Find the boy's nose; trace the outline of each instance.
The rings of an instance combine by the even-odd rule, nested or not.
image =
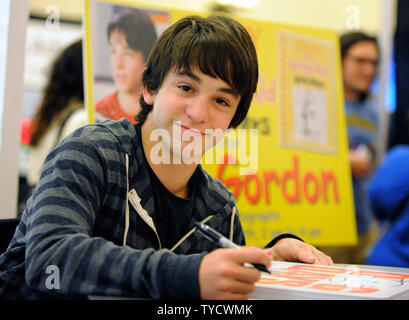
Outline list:
[[[122,55],[118,54],[114,59],[115,66],[118,68],[123,68],[124,64],[124,59]]]
[[[208,100],[205,98],[198,97],[195,101],[195,102],[189,105],[186,109],[186,113],[189,118],[193,121],[197,123],[204,123],[208,121],[209,119],[209,108],[210,108]]]

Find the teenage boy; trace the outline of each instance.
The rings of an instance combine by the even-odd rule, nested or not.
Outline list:
[[[140,112],[139,100],[142,90],[141,77],[150,52],[157,39],[155,28],[148,13],[141,9],[129,9],[127,8],[114,15],[107,28],[107,36],[109,44],[110,54],[110,64],[112,76],[117,90],[96,103],[96,116],[98,120],[107,119],[118,120],[122,118],[126,118],[132,123],[136,122],[135,117]]]
[[[174,138],[173,133],[180,129],[185,137],[191,137],[203,142],[210,130],[236,128],[246,116],[258,80],[258,66],[255,49],[249,35],[242,25],[228,17],[212,16],[207,19],[192,15],[180,20],[163,33],[155,45],[143,76],[142,110],[139,117],[140,123],[133,125],[128,120],[110,121],[80,128],[55,149],[46,160],[41,178],[6,253],[0,256],[0,296],[7,298],[37,298],[54,296],[68,298],[90,295],[114,295],[161,298],[244,299],[253,291],[261,271],[244,263],[256,263],[269,266],[271,259],[324,264],[332,264],[332,260],[315,248],[289,235],[276,238],[271,242],[272,248],[243,247],[239,250],[218,248],[195,231],[194,221],[205,223],[214,228],[237,244],[244,246],[245,242],[233,196],[219,181],[211,177],[195,162],[190,164],[173,162],[176,153],[184,151],[189,142]],[[155,164],[150,157],[153,147],[158,145],[151,135],[156,130],[166,131],[172,138],[162,142],[163,150],[172,156],[168,164]]]

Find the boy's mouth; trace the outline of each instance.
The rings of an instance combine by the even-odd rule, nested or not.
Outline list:
[[[187,134],[193,136],[205,136],[206,134],[197,129],[192,128],[188,126],[181,124],[181,122],[179,121],[174,122],[175,125],[181,128],[182,132],[182,134]]]
[[[118,82],[124,82],[126,78],[126,76],[124,75],[116,74],[115,76],[115,80]]]

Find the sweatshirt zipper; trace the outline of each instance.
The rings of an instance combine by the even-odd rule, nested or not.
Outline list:
[[[154,232],[157,238],[159,246],[159,249],[162,249],[162,245],[158,234],[156,228],[152,219],[149,215],[147,211],[143,208],[141,204],[141,200],[134,189],[133,189],[128,192],[129,197],[129,201],[139,215],[148,225]]]

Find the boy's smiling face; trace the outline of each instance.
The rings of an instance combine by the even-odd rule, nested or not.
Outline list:
[[[172,142],[175,130],[179,130],[184,137],[191,137],[191,140],[196,139],[200,139],[202,146],[202,154],[206,151],[205,142],[209,130],[227,130],[240,102],[240,96],[224,81],[218,78],[214,78],[207,75],[196,68],[191,70],[171,71],[166,75],[162,84],[156,93],[151,92],[145,87],[143,92],[143,96],[146,103],[153,105],[153,109],[147,117],[146,122],[151,130],[160,129],[165,129],[169,134]],[[181,141],[181,150],[190,142],[188,141]],[[213,139],[211,145],[207,144],[208,147],[212,146],[217,142]],[[175,151],[171,143],[169,147],[170,151]]]

